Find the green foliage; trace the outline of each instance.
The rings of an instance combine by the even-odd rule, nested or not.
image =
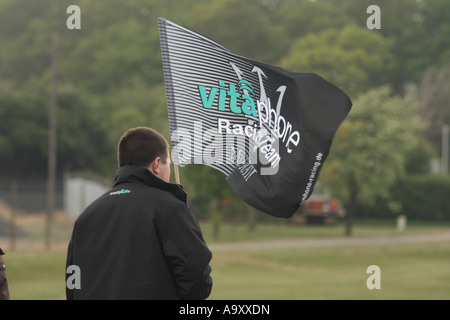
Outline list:
[[[10,177],[28,176],[32,173],[46,170],[46,158],[48,135],[47,136],[48,118],[48,110],[46,98],[34,90],[30,90],[30,85],[26,84],[20,87],[10,82],[2,82],[0,86],[0,116],[1,120],[0,133],[0,175]],[[28,93],[25,96],[23,90]]]
[[[114,92],[101,98],[101,112],[108,115],[106,126],[108,132],[110,132],[109,137],[109,142],[115,147],[120,137],[128,128],[140,126],[149,126],[159,131],[170,141],[170,135],[168,123],[165,91],[163,85],[148,87],[145,82],[136,80],[129,86],[125,86],[120,88]]]
[[[450,219],[450,178],[437,175],[418,175],[414,176],[409,176],[404,179],[400,180],[393,191],[393,197],[401,204],[401,212],[407,216],[412,218],[429,219]]]
[[[403,0],[343,1],[275,0],[182,0],[127,0],[112,0],[104,1],[78,0],[71,3],[53,0],[1,0],[0,5],[0,114],[2,121],[0,129],[0,175],[4,177],[19,173],[26,176],[33,174],[44,176],[46,171],[51,38],[54,33],[59,35],[59,114],[58,166],[60,170],[100,170],[101,174],[110,177],[116,165],[115,150],[118,139],[129,126],[148,125],[160,131],[170,140],[160,50],[157,17],[161,16],[199,32],[223,45],[237,54],[295,71],[318,73],[347,92],[355,103],[348,122],[343,125],[331,152],[328,174],[342,197],[350,180],[355,178],[362,191],[362,199],[374,199],[370,194],[386,194],[390,184],[397,180],[406,167],[406,174],[425,173],[429,159],[439,148],[441,123],[448,122],[448,108],[444,108],[448,100],[448,63],[450,55],[449,28],[449,2],[445,0],[419,1]],[[230,197],[237,208],[243,206],[232,193],[221,173],[207,167],[191,165],[181,170],[182,181],[195,200]],[[67,30],[66,24],[68,4],[75,4],[81,7],[81,30]],[[381,7],[381,30],[366,29],[367,7],[370,3]],[[411,134],[417,123],[415,102],[419,103],[423,121],[428,126],[425,138],[415,150],[411,142],[419,141],[421,133]],[[403,86],[411,82],[418,84],[415,99],[404,97]],[[385,91],[371,90],[386,84],[392,85],[394,95]],[[354,163],[354,170],[347,168],[349,163]]]
[[[48,117],[50,96],[44,85],[49,82],[40,80],[33,80],[21,85],[17,85],[10,82],[3,82],[0,88],[0,100],[1,104],[0,113],[2,120],[2,124],[0,128],[0,142],[2,146],[0,150],[0,171],[2,175],[16,178],[33,176],[41,178],[45,175],[47,168],[48,130]],[[59,86],[57,120],[58,144],[58,161],[57,168],[60,173],[66,170],[79,170],[104,172],[105,164],[111,156],[111,148],[106,142],[106,133],[99,114],[95,112],[96,108],[94,100],[86,94],[69,85]]]
[[[406,160],[405,166],[406,174],[411,175],[424,174],[428,174],[430,171],[430,163],[432,159],[437,157],[437,153],[430,142],[423,137],[418,137],[417,143],[406,155]]]
[[[347,203],[349,198],[351,189],[357,189],[359,201],[372,203],[377,195],[383,197],[388,195],[389,187],[405,173],[406,155],[415,145],[423,125],[417,113],[417,105],[411,97],[392,96],[390,87],[384,86],[369,91],[358,98],[354,103],[353,109],[338,131],[333,144],[330,157],[325,164],[322,177],[342,200]]]
[[[141,24],[136,19],[131,19],[119,24],[113,24],[92,33],[92,36],[79,39],[79,43],[69,55],[69,59],[73,61],[86,61],[84,64],[80,65],[81,69],[72,69],[73,77],[71,80],[79,80],[85,87],[98,92],[102,92],[121,87],[132,85],[134,81],[142,79],[149,86],[156,82],[162,82],[161,60],[158,34],[155,32],[149,33],[145,25]],[[68,69],[77,65],[69,65]]]
[[[349,24],[349,21],[354,21],[342,7],[340,0],[340,9],[337,11],[335,6],[323,1],[294,1],[294,2],[285,2],[276,12],[277,23],[281,24],[290,39],[300,39],[305,36],[318,33],[328,29],[340,29]]]
[[[396,70],[396,78],[399,82],[407,79],[410,81],[417,82],[426,68],[433,65],[441,67],[449,63],[450,51],[450,39],[448,35],[450,31],[450,21],[448,18],[450,14],[450,9],[449,2],[445,0],[434,0],[430,1],[418,2],[418,10],[411,16],[412,22],[404,26],[401,30],[401,34],[394,43],[393,52],[399,58]]]
[[[450,90],[447,89],[450,88],[450,63],[442,67],[432,67],[427,69],[424,73],[420,81],[416,92],[416,96],[420,103],[420,112],[428,125],[426,131],[426,138],[439,150],[441,147],[442,128],[444,124],[450,124]]]
[[[423,175],[409,175],[398,181],[389,189],[390,196],[387,198],[378,198],[377,201],[369,205],[360,203],[358,207],[358,215],[362,217],[370,218],[391,217],[401,214],[405,215],[408,219],[425,221],[424,220],[450,221],[450,178],[437,175],[421,174]]]
[[[198,32],[203,34],[217,41],[230,50],[240,55],[264,62],[271,63],[275,63],[285,51],[285,47],[288,43],[284,32],[272,21],[273,16],[269,9],[260,3],[261,1],[250,0],[245,2],[245,7],[242,1],[236,0],[229,0],[227,1],[210,1],[206,3],[201,3],[195,6],[191,12],[189,26]],[[210,27],[214,25],[218,28]]]
[[[58,150],[58,163],[59,171],[80,171],[80,170],[102,174],[110,173],[112,169],[116,166],[115,157],[115,152],[111,154],[112,147],[108,142],[105,122],[97,111],[99,107],[98,103],[90,96],[84,92],[77,90],[74,86],[66,85],[59,88],[58,99]]]
[[[329,29],[313,34],[307,35],[294,41],[287,55],[280,63],[285,69],[301,72],[315,72],[335,84],[352,96],[386,82],[386,77],[392,65],[392,56],[390,52],[390,42],[381,35],[371,31],[364,27],[351,25],[341,29]]]

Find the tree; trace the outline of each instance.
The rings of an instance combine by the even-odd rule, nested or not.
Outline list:
[[[65,8],[63,2],[50,0],[35,1],[21,0],[15,1],[8,1],[0,6],[0,37],[2,41],[0,52],[0,57],[2,61],[0,65],[0,79],[11,79],[23,81],[28,80],[30,76],[40,76],[48,70],[49,60],[51,52],[51,34],[57,30],[64,30],[68,31],[65,24]]]
[[[33,175],[37,172],[46,172],[47,161],[48,123],[48,104],[50,100],[38,94],[27,84],[19,88],[10,82],[2,82],[0,88],[0,116],[1,120],[0,133],[0,173],[2,177],[8,177],[14,179]],[[22,93],[27,91],[27,95]]]
[[[144,126],[148,126],[153,128],[159,132],[170,142],[170,136],[167,112],[167,105],[164,84],[158,86],[154,85],[150,87],[143,81],[135,80],[132,85],[120,88],[113,93],[103,96],[101,100],[101,108],[100,112],[106,120],[105,128],[108,132],[108,137],[109,141],[112,145],[116,145],[119,139],[124,132],[131,127]]]
[[[71,85],[59,85],[58,102],[58,141],[58,163],[57,167],[60,174],[65,171],[80,171],[89,172],[102,175],[110,174],[111,170],[116,167],[116,142],[113,144],[108,143],[108,132],[106,129],[107,124],[98,111],[101,106],[94,98],[85,92]]]
[[[450,10],[450,2],[446,0],[433,0],[431,1],[416,1],[418,9],[411,17],[412,21],[404,26],[393,44],[393,52],[398,58],[398,63],[395,70],[397,81],[403,83],[405,80],[417,83],[420,79],[424,71],[431,66],[443,67],[450,59],[450,38],[448,35],[450,32],[450,20],[448,19]]]
[[[191,164],[184,167],[180,170],[180,176],[181,184],[184,185],[189,195],[189,198],[194,201],[197,209],[201,215],[206,216],[210,219],[213,225],[212,236],[216,241],[219,238],[220,228],[222,222],[226,211],[224,206],[228,203],[228,199],[236,198],[233,192],[226,182],[225,175],[217,170],[205,165]]]
[[[133,18],[119,23],[115,23],[93,31],[89,36],[74,38],[73,50],[67,50],[67,55],[62,66],[65,76],[63,80],[76,82],[82,84],[84,89],[97,93],[106,92],[110,93],[125,86],[132,86],[135,81],[145,81],[148,87],[163,82],[163,78],[159,40],[156,22],[150,33],[144,24]]]
[[[276,13],[276,22],[282,26],[284,31],[291,40],[295,40],[310,34],[316,34],[327,29],[340,29],[352,22],[354,22],[342,8],[342,3],[345,1],[340,0],[338,9],[334,3],[319,1],[287,1],[279,7]],[[360,10],[360,17],[364,11]]]
[[[420,112],[427,123],[426,135],[428,139],[432,143],[436,150],[440,150],[441,144],[442,128],[444,124],[450,124],[450,93],[449,89],[450,85],[450,64],[440,68],[436,67],[429,68],[423,75],[416,92],[416,96],[420,104]]]
[[[33,176],[37,178],[44,178],[47,171],[48,117],[48,106],[50,102],[48,83],[45,79],[35,79],[19,86],[9,82],[4,82],[0,87],[0,114],[2,121],[0,128],[0,176],[16,179]],[[106,135],[100,114],[96,112],[95,103],[91,97],[72,86],[59,86],[57,118],[58,117],[57,142],[58,162],[57,167],[59,174],[66,170],[101,171],[106,170],[105,165],[111,157],[113,162],[115,152],[107,142]]]
[[[227,1],[213,1],[201,2],[191,10],[189,22],[186,26],[218,42],[234,53],[253,59],[268,63],[276,63],[281,54],[285,52],[287,44],[287,38],[279,25],[272,21],[274,13],[267,7],[261,4],[261,1],[249,0],[244,2],[237,0],[231,0]]]
[[[318,74],[339,87],[353,97],[371,87],[382,85],[385,82],[393,61],[390,52],[390,41],[378,33],[370,31],[366,28],[350,25],[341,30],[329,29],[297,39],[292,45],[286,56],[280,62],[281,66],[289,70],[300,72],[310,72]]]
[[[388,196],[390,186],[405,172],[406,156],[418,141],[423,124],[417,112],[417,104],[411,96],[392,96],[390,87],[384,86],[371,90],[359,97],[354,103],[353,109],[336,134],[329,158],[325,164],[320,179],[326,182],[335,195],[342,199],[347,208],[347,214],[346,235],[351,235],[352,229],[352,220],[354,216],[357,203],[362,202],[371,203],[378,197],[384,198]]]

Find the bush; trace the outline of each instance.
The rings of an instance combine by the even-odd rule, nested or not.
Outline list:
[[[420,175],[418,176],[411,176],[398,183],[396,188],[393,191],[393,195],[401,204],[401,212],[411,218],[434,219],[450,219],[450,177],[435,175]]]
[[[358,216],[363,217],[393,217],[397,214],[403,214],[412,219],[429,220],[450,220],[450,177],[446,176],[432,175],[411,175],[399,181],[392,187],[389,199],[378,199],[374,205],[358,204]]]

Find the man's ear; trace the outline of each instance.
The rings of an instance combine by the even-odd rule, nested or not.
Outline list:
[[[159,175],[160,167],[161,157],[156,157],[154,161],[150,164],[150,171],[152,171],[155,175]]]

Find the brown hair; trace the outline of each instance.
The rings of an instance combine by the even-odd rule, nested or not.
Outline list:
[[[121,167],[125,165],[134,165],[142,167],[148,167],[157,157],[161,157],[162,163],[165,164],[168,157],[168,144],[165,138],[155,130],[147,127],[135,127],[137,128],[132,128],[126,131],[120,139],[118,143],[118,166]]]

